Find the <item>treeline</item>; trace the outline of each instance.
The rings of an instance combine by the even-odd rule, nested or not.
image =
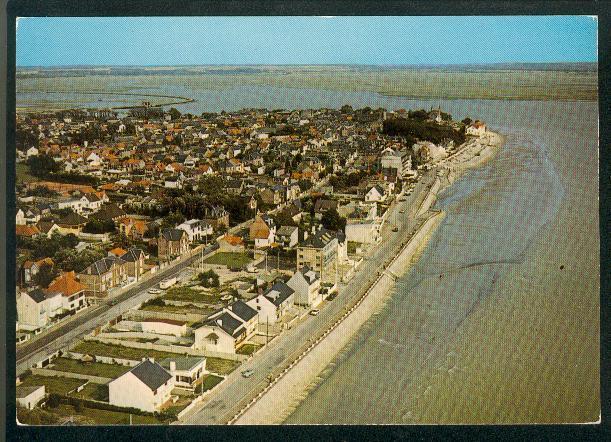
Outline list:
[[[384,134],[392,136],[400,136],[404,138],[407,145],[411,145],[419,141],[428,141],[437,144],[453,141],[455,145],[459,145],[465,142],[466,137],[464,133],[451,127],[423,120],[410,118],[399,118],[384,121],[382,130]]]
[[[172,224],[176,221],[187,219],[201,219],[205,217],[206,211],[215,206],[222,206],[229,214],[231,225],[238,224],[252,218],[252,211],[248,206],[248,199],[244,197],[230,194],[226,192],[223,179],[219,177],[203,177],[199,182],[197,191],[193,190],[191,186],[187,186],[183,189],[164,189],[164,195],[160,197],[159,202],[155,207],[139,209],[133,208],[138,213],[152,217],[171,217]]]
[[[66,172],[62,171],[60,163],[55,161],[50,155],[44,154],[29,157],[26,163],[29,169],[30,174],[40,179],[69,184],[79,184],[84,185],[97,186],[99,182],[96,177],[75,172]]]
[[[106,256],[104,250],[96,250],[88,249],[78,252],[75,248],[79,240],[74,234],[62,235],[55,233],[49,239],[45,236],[34,238],[17,237],[17,248],[26,251],[29,259],[35,261],[49,257],[53,260],[55,266],[67,272],[74,270],[78,273],[82,271],[94,262]]]

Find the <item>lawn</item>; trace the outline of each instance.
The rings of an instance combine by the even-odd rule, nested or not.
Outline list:
[[[172,287],[165,293],[164,298],[169,300],[189,302],[205,302],[208,300],[205,298],[210,298],[204,291],[200,290],[196,290],[185,286],[180,287]]]
[[[203,376],[201,382],[202,386],[198,385],[197,389],[195,390],[198,392],[204,392],[209,390],[213,388],[221,382],[225,378],[209,374],[207,374]]]
[[[83,363],[77,360],[61,357],[54,360],[52,369],[60,371],[70,372],[88,375],[110,378],[114,379],[128,371],[129,371],[130,367],[120,365],[101,363]]]
[[[160,312],[181,313],[187,313],[200,314],[206,316],[214,311],[211,309],[205,309],[197,307],[193,305],[179,306],[168,304],[163,306],[153,305],[147,305],[140,308],[140,310]]]
[[[236,351],[236,353],[246,355],[250,355],[254,353],[260,348],[263,347],[260,345],[249,343],[245,344]]]
[[[145,357],[151,357],[156,359],[160,359],[172,357],[176,357],[178,353],[159,351],[157,350],[141,349],[126,347],[92,341],[83,341],[73,348],[73,351],[79,353],[86,353],[99,356],[105,356],[113,358],[117,358],[138,361]]]
[[[228,267],[242,267],[251,262],[251,258],[245,253],[229,252],[220,252],[204,260],[204,263],[211,264],[220,265],[224,265]]]
[[[213,357],[206,357],[206,369],[211,372],[221,375],[225,375],[230,373],[236,369],[241,363],[238,361]]]
[[[26,164],[22,163],[16,163],[16,183],[25,183],[37,181],[41,181],[39,179],[33,176],[29,172],[29,168]]]
[[[45,385],[45,393],[49,394],[54,393],[62,395],[66,395],[70,391],[75,389],[86,382],[86,380],[69,378],[65,377],[45,376],[31,374],[24,379],[21,385],[26,386],[36,386]]]
[[[129,425],[130,421],[130,413],[89,408],[83,406],[78,413],[73,406],[63,404],[54,409],[48,407],[47,411],[60,416],[64,418],[74,416],[74,422],[85,424],[91,423],[96,424],[122,424]],[[155,424],[159,425],[164,423],[153,416],[145,416],[132,414],[132,424],[136,425],[149,424]]]
[[[71,396],[83,399],[108,402],[109,396],[108,385],[104,384],[98,384],[91,382],[84,387],[82,391],[78,392],[72,392]]]

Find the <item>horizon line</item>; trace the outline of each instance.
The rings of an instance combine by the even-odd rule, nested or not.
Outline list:
[[[592,61],[582,60],[584,61],[512,61],[490,62],[443,63],[390,63],[386,64],[350,63],[248,63],[226,63],[192,64],[152,64],[148,65],[138,64],[77,64],[37,65],[23,65],[15,64],[16,68],[74,68],[105,67],[204,67],[211,66],[215,67],[230,66],[255,66],[259,67],[272,66],[356,66],[379,67],[430,66],[481,66],[500,65],[517,64],[534,65],[557,64],[598,64],[598,60]]]

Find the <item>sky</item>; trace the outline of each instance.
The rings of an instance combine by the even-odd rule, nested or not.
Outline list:
[[[17,19],[16,58],[18,66],[121,65],[149,66],[153,65],[278,64],[366,64],[370,65],[467,64],[517,62],[597,62],[597,18],[583,16],[499,16],[495,17],[107,17],[87,18],[34,17]]]

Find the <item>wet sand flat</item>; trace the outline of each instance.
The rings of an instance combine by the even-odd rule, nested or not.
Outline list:
[[[597,110],[595,104],[524,103],[500,104],[480,107],[481,115],[497,130],[507,136],[507,145],[490,163],[461,177],[441,196],[436,206],[448,213],[414,268],[398,283],[397,291],[379,314],[370,320],[325,371],[316,386],[288,418],[285,423],[460,423],[585,422],[599,419],[599,271],[597,137]]]

